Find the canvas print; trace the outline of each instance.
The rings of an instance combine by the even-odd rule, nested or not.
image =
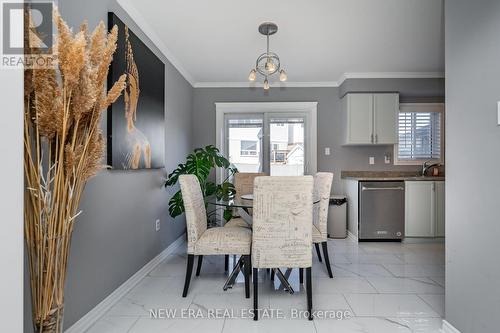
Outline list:
[[[114,59],[111,65],[108,82],[114,82],[123,73],[127,74],[127,83],[123,95],[108,109],[108,164],[114,169],[139,169],[160,168],[164,166],[164,134],[165,126],[164,122],[165,104],[165,64],[113,13],[108,13],[108,27],[118,26],[118,34],[117,47]]]

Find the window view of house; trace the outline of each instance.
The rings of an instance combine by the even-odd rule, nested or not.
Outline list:
[[[229,161],[235,165],[240,172],[262,172],[262,157],[261,153],[262,149],[262,137],[263,123],[262,119],[229,119],[227,121]]]
[[[270,141],[271,145],[270,154],[270,171],[271,175],[280,176],[296,176],[304,174],[304,124],[302,119],[288,119],[287,122],[271,122],[270,127]]]

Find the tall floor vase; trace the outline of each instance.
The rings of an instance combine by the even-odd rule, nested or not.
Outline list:
[[[87,181],[104,167],[101,162],[104,152],[104,139],[100,129],[101,113],[119,97],[122,91],[127,85],[127,74],[122,75],[106,94],[105,89],[109,66],[116,48],[117,30],[115,26],[109,34],[103,22],[90,34],[85,23],[74,34],[55,9],[53,16],[58,33],[56,39],[58,65],[42,67],[38,62],[31,67],[25,67],[24,88],[25,105],[24,116],[24,175],[25,181],[24,210],[24,232],[29,266],[34,332],[41,333],[62,333],[63,327],[65,281],[73,226],[79,214],[80,199]],[[36,30],[31,19],[29,7],[25,12],[25,54],[41,53],[37,40],[32,35]]]

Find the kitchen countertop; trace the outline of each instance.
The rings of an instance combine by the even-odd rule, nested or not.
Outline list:
[[[360,181],[444,181],[446,177],[442,176],[420,176],[418,172],[396,171],[341,171],[341,179],[355,180]]]

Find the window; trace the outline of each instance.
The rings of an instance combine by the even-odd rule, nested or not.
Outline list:
[[[257,102],[255,103],[216,103],[216,145],[222,154],[229,157],[230,162],[234,164],[240,172],[262,172],[274,176],[313,174],[317,171],[317,102]],[[256,155],[241,156],[241,152],[251,148],[241,141],[252,141],[257,142]],[[216,174],[216,182],[222,182],[227,175],[221,167]],[[274,158],[273,151],[278,153]]]
[[[257,141],[242,140],[240,143],[241,148],[240,151],[240,155],[243,156],[256,156],[257,154]]]
[[[444,109],[442,104],[401,104],[401,109],[399,114],[398,131],[399,142],[395,147],[395,164],[421,164],[425,161],[429,160],[442,161],[444,153],[443,134]]]

